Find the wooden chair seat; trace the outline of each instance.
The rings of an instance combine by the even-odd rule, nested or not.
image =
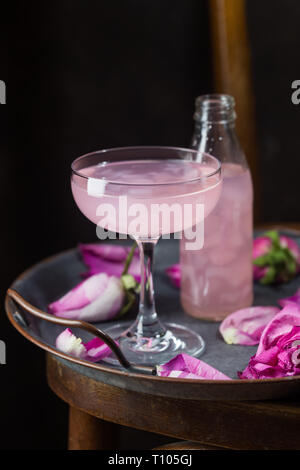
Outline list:
[[[53,392],[68,404],[70,408],[69,433],[69,449],[89,450],[94,449],[116,449],[116,424],[122,425],[182,440],[196,442],[200,450],[212,447],[243,450],[264,449],[300,449],[300,409],[298,401],[279,401],[245,402],[178,399],[136,392],[105,384],[86,375],[86,368],[47,354],[47,373],[48,383]],[[195,445],[188,442],[185,449]]]

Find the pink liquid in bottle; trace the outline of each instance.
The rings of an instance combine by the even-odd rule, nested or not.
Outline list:
[[[181,266],[182,270],[181,301],[184,308],[189,314],[195,317],[215,321],[221,320],[227,315],[235,310],[251,305],[253,296],[252,287],[252,202],[253,197],[251,176],[249,170],[239,165],[230,163],[222,163],[223,183],[220,199],[213,211],[204,221],[204,247],[197,252],[185,250],[181,242]]]

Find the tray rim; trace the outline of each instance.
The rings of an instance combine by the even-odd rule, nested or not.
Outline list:
[[[253,384],[270,384],[292,382],[300,382],[300,375],[277,378],[263,379],[236,379],[222,380],[194,379],[166,377],[142,374],[126,371],[126,369],[115,369],[100,363],[95,363],[74,357],[59,350],[32,336],[14,319],[11,309],[9,296],[6,293],[5,302],[5,310],[8,318],[13,327],[24,337],[29,341],[47,352],[73,363],[92,369],[98,370],[101,372],[108,373],[122,377],[130,377],[134,379],[144,379],[156,382],[169,383],[178,383],[194,385],[216,385],[229,386],[234,384],[238,385]],[[77,251],[77,246],[60,252],[45,258],[39,261],[28,268],[19,275],[15,279],[10,286],[14,290],[14,284],[18,281],[22,280],[39,266],[53,261],[57,258],[66,254]],[[291,231],[300,235],[300,231],[286,229],[286,231]]]

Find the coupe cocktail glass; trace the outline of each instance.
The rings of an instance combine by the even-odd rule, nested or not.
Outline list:
[[[99,151],[81,156],[73,162],[71,183],[74,198],[81,212],[90,220],[103,229],[127,235],[136,240],[140,252],[141,264],[141,286],[139,312],[134,324],[119,323],[105,331],[117,340],[124,354],[129,361],[136,364],[151,365],[162,364],[181,352],[196,356],[200,355],[205,345],[201,336],[182,325],[160,323],[155,307],[152,273],[154,248],[161,236],[176,232],[187,231],[200,226],[202,221],[214,208],[220,196],[221,186],[221,169],[219,161],[212,156],[195,150],[167,147],[127,147]],[[111,356],[108,361],[115,362]]]

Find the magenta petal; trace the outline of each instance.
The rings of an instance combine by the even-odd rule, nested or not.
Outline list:
[[[179,263],[178,263],[171,266],[166,269],[166,273],[170,279],[173,284],[178,288],[180,288],[181,278],[181,267]]]
[[[84,275],[93,275],[102,272],[104,272],[112,276],[120,277],[123,273],[125,261],[130,250],[130,247],[122,247],[117,245],[95,244],[80,244],[79,248],[82,258],[85,264],[90,270]],[[128,274],[131,274],[137,282],[140,282],[140,268],[139,255],[137,250],[135,250],[134,255],[128,270]]]
[[[101,340],[101,339],[97,337],[84,344],[87,354],[87,358],[92,361],[96,362],[103,358],[108,356],[111,352],[111,350],[108,345]]]
[[[266,307],[252,307],[238,310],[225,318],[221,324],[219,330],[226,343],[231,344],[250,345],[254,345],[258,344],[262,333],[264,329],[271,319],[279,312],[279,308],[270,306]]]
[[[81,309],[92,302],[98,297],[100,296],[107,286],[108,278],[93,276],[82,282],[66,294],[60,299],[52,303],[48,307],[48,311],[53,314],[57,314],[68,311],[76,309]]]
[[[105,273],[99,273],[89,278],[81,284],[81,290],[77,289],[71,291],[75,297],[72,302],[72,309],[65,308],[65,304],[63,300],[66,296],[49,306],[49,311],[56,315],[64,318],[75,319],[94,322],[110,320],[119,312],[123,304],[125,295],[122,283],[120,279],[113,276],[109,276]],[[83,298],[89,300],[82,308]],[[68,307],[71,305],[68,302]],[[78,302],[76,305],[76,299]]]
[[[291,327],[290,331],[286,334],[282,336],[279,336],[279,337],[276,344],[280,349],[289,343],[294,343],[294,341],[296,341],[300,340],[300,323],[299,325],[293,326]]]
[[[284,376],[286,375],[282,373],[282,370],[278,367],[268,366],[270,365],[258,363],[253,363],[255,364],[248,365],[246,369],[242,372],[238,372],[238,377],[242,379],[260,379],[279,378]]]
[[[178,355],[165,364],[156,367],[157,373],[159,376],[170,377],[174,377],[195,379],[218,380],[232,380],[221,372],[202,361],[183,353]]]
[[[254,374],[249,364],[242,372],[237,372],[238,378],[243,379],[253,379],[257,378]]]
[[[259,354],[256,353],[255,357],[255,361],[258,363],[265,364],[271,366],[276,366],[277,362],[277,357],[279,353],[279,349],[276,345],[267,350],[264,350]]]
[[[89,251],[87,251],[82,254],[82,258],[85,264],[89,269],[89,274],[96,274],[102,272],[104,272],[110,275],[114,275],[120,277],[124,268],[124,262],[117,262],[105,259],[96,255]]]

